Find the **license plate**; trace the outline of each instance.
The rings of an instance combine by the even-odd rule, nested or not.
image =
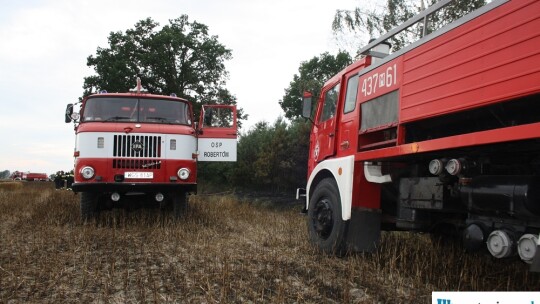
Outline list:
[[[125,178],[128,179],[152,179],[153,177],[153,172],[125,172]]]

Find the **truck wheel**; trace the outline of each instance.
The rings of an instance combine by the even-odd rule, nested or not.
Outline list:
[[[186,212],[187,208],[187,196],[185,192],[177,192],[179,193],[174,193],[172,194],[173,214],[175,218],[179,218],[183,216]]]
[[[326,178],[317,185],[309,202],[308,215],[308,230],[310,243],[311,243],[323,252],[331,254],[344,255],[346,248],[345,235],[346,233],[347,223],[342,220],[341,202],[338,188],[334,179],[330,178]]]
[[[96,217],[99,213],[98,206],[98,195],[97,193],[87,192],[81,192],[80,203],[80,208],[81,220],[86,221]]]

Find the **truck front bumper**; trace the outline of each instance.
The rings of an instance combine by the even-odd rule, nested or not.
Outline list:
[[[163,183],[137,183],[117,182],[112,183],[73,183],[71,187],[74,192],[98,192],[100,193],[111,192],[127,193],[132,192],[151,193],[158,192],[175,192],[182,191],[192,193],[197,193],[197,184]]]

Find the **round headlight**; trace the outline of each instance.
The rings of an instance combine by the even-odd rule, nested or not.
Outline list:
[[[186,168],[180,168],[177,173],[179,178],[182,180],[184,180],[188,179],[190,174],[190,170]]]
[[[92,178],[94,176],[95,172],[93,168],[89,166],[88,166],[81,168],[80,172],[83,177],[83,178],[88,179]]]

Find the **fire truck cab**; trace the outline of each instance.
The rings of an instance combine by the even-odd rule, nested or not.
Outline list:
[[[403,230],[427,232],[445,237],[459,237],[469,252],[486,248],[494,257],[503,258],[518,254],[523,261],[531,263],[536,253],[540,226],[540,0],[496,0],[432,32],[425,31],[418,40],[393,53],[388,42],[393,37],[410,29],[427,28],[431,18],[453,2],[448,0],[439,2],[365,47],[359,59],[326,82],[317,101],[311,134],[307,188],[298,190],[298,197],[305,195],[309,237],[312,244],[324,252],[373,251],[378,244],[381,230]],[[307,118],[311,112],[311,95],[305,94],[304,114]]]
[[[72,188],[74,192],[80,192],[80,209],[82,218],[86,220],[96,216],[102,210],[117,207],[131,208],[138,201],[146,202],[154,200],[156,206],[172,208],[175,216],[180,216],[186,208],[187,200],[186,195],[197,191],[197,161],[236,161],[237,124],[236,119],[236,107],[225,105],[204,105],[201,111],[200,124],[194,123],[191,103],[175,95],[167,96],[146,93],[137,78],[137,87],[129,93],[108,93],[104,91],[84,98],[80,104],[80,112],[74,113],[74,104],[68,104],[66,112],[66,123],[75,121],[76,144],[74,154],[74,181]]]

